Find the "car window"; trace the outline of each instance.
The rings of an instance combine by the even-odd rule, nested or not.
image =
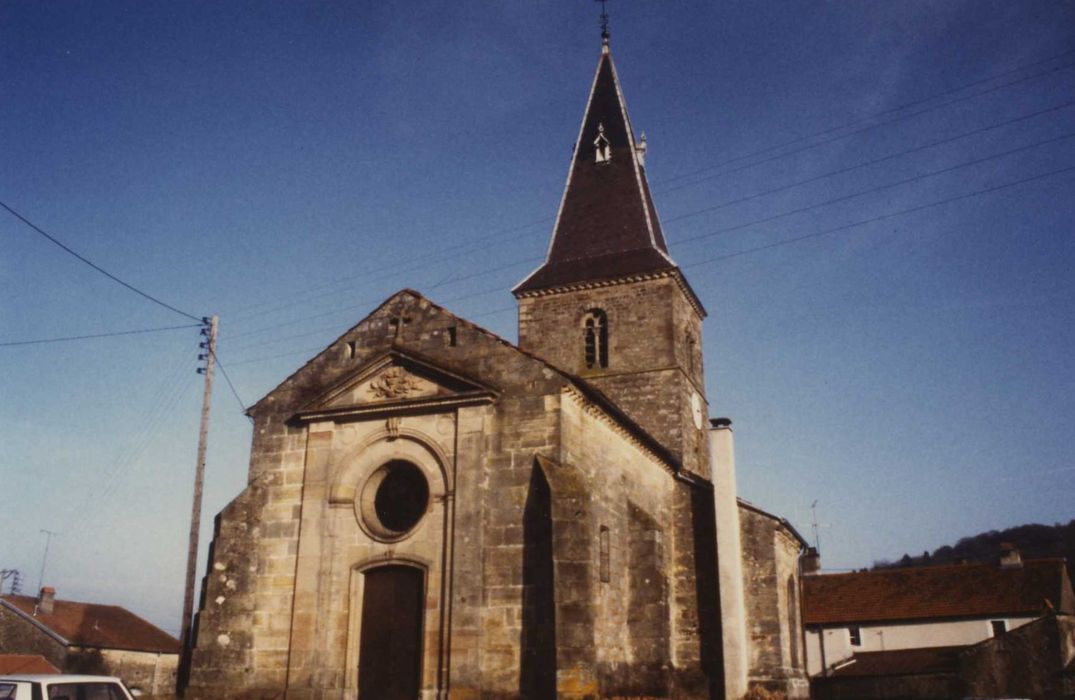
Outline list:
[[[16,697],[17,689],[17,685],[10,683],[0,683],[0,700],[9,700]]]
[[[127,700],[123,694],[114,683],[66,683],[49,685],[48,700]]]

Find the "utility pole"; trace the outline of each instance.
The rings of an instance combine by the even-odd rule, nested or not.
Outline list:
[[[38,591],[40,591],[43,585],[45,569],[46,565],[50,542],[52,537],[59,534],[59,533],[45,529],[41,529],[40,532],[46,534],[46,543],[42,559],[42,562],[39,574]]]
[[[218,323],[218,316],[214,314],[210,319],[203,316],[201,334],[207,338],[199,346],[206,351],[199,354],[199,361],[204,361],[206,365],[198,367],[197,372],[205,377],[196,466],[187,562],[186,581],[180,638],[181,642],[181,652],[185,657],[189,656],[192,645],[191,634],[196,568],[197,560],[208,430],[208,422],[211,401]]]

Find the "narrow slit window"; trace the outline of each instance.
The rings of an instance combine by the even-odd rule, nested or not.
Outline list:
[[[601,582],[606,583],[610,582],[610,529],[606,526],[600,526],[599,542],[600,552],[599,570]]]
[[[607,318],[604,312],[599,309],[591,309],[586,315],[583,322],[584,338],[584,361],[587,369],[604,368],[608,366],[608,329]]]

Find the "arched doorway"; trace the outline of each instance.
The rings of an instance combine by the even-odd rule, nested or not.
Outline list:
[[[416,700],[419,696],[421,680],[422,635],[424,600],[424,571],[415,567],[400,565],[387,565],[364,571],[358,678],[359,688],[359,700]]]

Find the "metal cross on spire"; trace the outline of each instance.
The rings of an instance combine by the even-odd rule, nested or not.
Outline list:
[[[600,16],[602,32],[601,34],[603,41],[607,43],[609,39],[609,32],[608,28],[609,22],[609,17],[607,13],[606,2],[608,0],[595,0],[601,3],[602,7],[602,12]]]

